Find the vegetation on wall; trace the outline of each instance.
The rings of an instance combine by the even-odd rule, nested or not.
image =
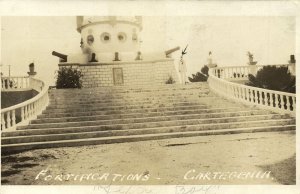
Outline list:
[[[74,69],[71,67],[61,67],[57,72],[56,79],[56,87],[57,89],[64,88],[81,88],[82,86],[82,81],[81,79],[82,75],[80,70]]]
[[[264,66],[263,68],[258,71],[256,77],[251,74],[249,74],[248,81],[246,84],[247,85],[261,88],[279,91],[294,93],[296,92],[296,89],[295,76],[291,75],[288,71],[288,67]]]
[[[203,82],[207,81],[208,77],[208,73],[209,69],[208,66],[204,65],[206,66],[204,66],[201,68],[201,72],[197,72],[196,74],[192,74],[192,77],[188,77],[189,81],[192,82]]]
[[[172,76],[169,76],[168,80],[164,83],[169,84],[174,84],[175,82],[175,81]]]

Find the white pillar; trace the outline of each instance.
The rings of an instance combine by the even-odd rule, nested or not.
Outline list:
[[[295,63],[289,63],[288,68],[289,72],[294,76],[296,76],[295,65]]]
[[[256,67],[257,62],[256,61],[254,62],[250,62],[248,63],[249,67],[249,74],[253,74],[251,75],[256,76],[257,72],[257,65]]]

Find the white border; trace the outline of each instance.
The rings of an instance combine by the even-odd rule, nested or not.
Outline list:
[[[31,0],[0,0],[0,15],[5,16],[27,15],[36,16],[51,16],[66,15],[70,16],[83,15],[132,15],[155,16],[170,16],[174,15],[187,16],[278,16],[295,16],[297,21],[296,34],[296,60],[300,60],[300,32],[299,34],[300,26],[300,1],[296,0],[292,1],[127,1],[123,0],[105,1],[77,0],[47,0],[43,1]],[[220,186],[219,190],[215,190],[213,193],[231,194],[236,193],[252,194],[255,193],[270,193],[275,194],[287,193],[300,194],[299,163],[300,159],[299,154],[300,147],[299,142],[299,133],[297,133],[297,185],[295,186],[238,186],[234,185],[230,186]],[[42,193],[44,194],[53,193],[57,194],[62,193],[70,193],[74,194],[81,193],[107,193],[103,190],[95,190],[93,186],[1,186],[0,193],[7,194],[24,193]],[[144,193],[160,193],[171,194],[176,193],[176,186],[142,186],[148,190],[141,190],[141,186],[136,186],[128,193],[142,193],[141,191],[145,191]],[[300,68],[297,68],[297,75],[299,75]],[[196,192],[198,193],[211,193],[213,192]],[[299,82],[299,77],[297,77],[297,86]],[[300,108],[298,102],[297,111]],[[298,88],[296,93],[299,94]],[[1,52],[0,54],[0,62],[1,60]]]

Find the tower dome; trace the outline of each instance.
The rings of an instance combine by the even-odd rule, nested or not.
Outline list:
[[[134,17],[114,16],[107,16],[89,17],[77,16],[77,30],[81,35],[81,46],[83,53],[103,53],[126,52],[138,52],[140,48],[140,37],[139,35],[142,29],[142,18],[138,16]]]

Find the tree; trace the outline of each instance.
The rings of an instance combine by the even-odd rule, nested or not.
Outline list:
[[[248,78],[248,82],[245,84],[247,85],[261,88],[273,90],[286,92],[295,93],[296,89],[295,80],[295,76],[292,76],[288,71],[288,67],[264,66],[263,68],[258,71],[256,77],[251,74],[249,74]]]
[[[67,68],[68,67],[62,67],[61,69],[57,71],[57,75],[56,78],[57,78],[56,83],[56,87],[57,89],[64,88],[80,88],[82,87],[82,83],[81,79],[82,75],[80,71],[71,67]]]
[[[208,73],[209,69],[207,65],[206,65],[201,68],[201,72],[197,72],[196,74],[192,74],[192,77],[188,77],[189,81],[192,82],[203,82],[207,81],[208,77]]]

